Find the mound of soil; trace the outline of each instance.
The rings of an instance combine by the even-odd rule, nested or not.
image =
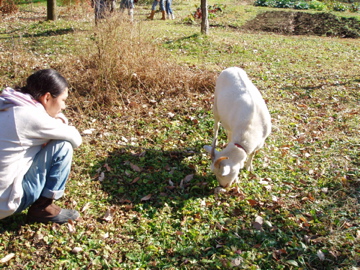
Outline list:
[[[329,36],[333,36],[345,38],[360,38],[360,22],[355,18],[348,18],[338,17],[329,13],[317,13],[313,14],[302,12],[272,11],[269,11],[257,15],[256,18],[246,23],[243,27],[245,29],[255,31],[262,31],[279,33],[289,35],[308,35]]]

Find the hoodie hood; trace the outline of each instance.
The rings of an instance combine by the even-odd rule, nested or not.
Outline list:
[[[42,107],[41,103],[35,100],[31,95],[19,92],[9,87],[4,89],[0,95],[0,111],[3,110],[16,106],[27,106]]]

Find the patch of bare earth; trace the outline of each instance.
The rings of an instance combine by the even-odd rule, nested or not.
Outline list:
[[[269,11],[257,15],[253,20],[247,22],[243,27],[243,29],[254,31],[259,31],[272,32],[289,35],[306,35],[329,36],[348,38],[360,38],[360,22],[355,18],[350,18],[338,17],[329,13],[316,13],[314,14],[303,12],[273,11]]]

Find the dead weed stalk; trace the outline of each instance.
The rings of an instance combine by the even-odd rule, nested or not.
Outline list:
[[[90,43],[80,50],[78,61],[72,57],[65,66],[59,67],[61,71],[70,81],[76,97],[81,100],[80,103],[87,102],[86,104],[97,107],[125,106],[129,109],[138,108],[140,104],[149,103],[158,103],[163,99],[171,99],[175,102],[195,94],[213,91],[215,79],[215,74],[207,71],[194,70],[176,63],[174,59],[159,46],[150,41],[150,37],[142,27],[141,23],[132,23],[115,16],[102,22],[95,28]]]

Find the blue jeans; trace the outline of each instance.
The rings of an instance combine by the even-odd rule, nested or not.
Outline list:
[[[71,167],[73,151],[72,145],[66,141],[51,141],[39,151],[35,157],[31,166],[25,175],[22,183],[24,194],[20,205],[16,212],[21,212],[35,202],[40,196],[56,200],[60,198],[64,193],[65,185],[69,175]]]
[[[134,7],[134,1],[132,0],[121,0],[120,5],[120,9],[125,9],[125,8],[129,9],[133,9]]]
[[[164,2],[166,0],[158,0],[160,1],[154,0],[152,6],[152,10],[155,11],[157,5],[159,2],[160,9],[161,11],[165,11],[165,7]]]
[[[104,19],[106,14],[107,8],[106,1],[104,0],[95,0],[94,4],[95,6],[95,20],[102,19]]]
[[[172,9],[171,8],[172,0],[166,0],[166,13],[169,15],[173,13]]]

